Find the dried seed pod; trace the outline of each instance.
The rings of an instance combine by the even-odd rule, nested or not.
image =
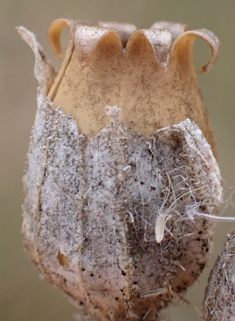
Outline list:
[[[46,59],[32,34],[22,27],[17,29],[33,49],[36,57],[35,75],[39,81],[37,113],[32,135],[24,180],[25,194],[23,231],[25,246],[31,258],[50,282],[65,292],[78,303],[83,303],[91,320],[157,320],[157,310],[170,301],[172,291],[178,292],[188,287],[198,277],[206,262],[211,248],[214,224],[204,218],[204,214],[214,215],[222,199],[221,179],[219,169],[211,149],[215,152],[214,139],[196,81],[195,71],[192,65],[192,44],[196,35],[208,41],[213,50],[211,61],[202,71],[209,69],[217,56],[219,47],[218,39],[207,30],[185,31],[184,25],[163,23],[156,24],[149,30],[135,30],[134,26],[128,24],[100,23],[100,27],[94,27],[74,21],[59,19],[52,24],[49,31],[50,40],[56,54],[61,57],[59,38],[62,27],[69,25],[71,30],[69,46],[60,70],[55,77],[54,69]]]
[[[235,318],[235,279],[235,234],[229,235],[228,240],[225,245],[223,250],[218,258],[210,275],[208,285],[205,294],[204,307],[204,311],[203,320],[208,321],[233,321]]]

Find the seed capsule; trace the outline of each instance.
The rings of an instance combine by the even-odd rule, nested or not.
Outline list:
[[[83,303],[90,320],[114,321],[133,320],[156,320],[158,310],[172,298],[166,288],[178,293],[193,283],[205,265],[211,248],[214,224],[201,215],[215,215],[222,200],[221,177],[214,155],[216,151],[212,132],[196,81],[195,72],[192,63],[192,46],[194,38],[198,36],[206,40],[212,48],[212,59],[201,71],[207,71],[215,61],[219,48],[219,42],[213,34],[207,30],[185,31],[185,25],[165,23],[156,24],[149,30],[136,30],[134,26],[100,22],[100,27],[94,27],[75,21],[60,19],[53,23],[49,30],[50,41],[56,55],[61,56],[59,37],[61,31],[67,24],[70,28],[70,42],[61,68],[57,74],[32,34],[23,27],[17,29],[32,48],[36,57],[35,74],[39,82],[37,115],[33,129],[24,177],[25,201],[23,208],[23,229],[25,246],[31,258],[49,281],[69,295],[78,304]]]

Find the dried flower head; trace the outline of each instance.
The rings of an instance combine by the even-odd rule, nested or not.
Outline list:
[[[60,288],[79,304],[83,304],[91,320],[157,320],[157,310],[166,305],[173,293],[186,289],[198,277],[208,258],[214,226],[206,217],[215,215],[222,198],[220,173],[214,155],[216,150],[212,131],[197,83],[193,62],[192,48],[194,40],[198,35],[212,47],[212,55],[208,64],[200,69],[202,73],[208,71],[217,58],[219,47],[218,39],[208,30],[186,31],[186,25],[164,22],[156,23],[148,30],[137,30],[132,24],[100,23],[97,28],[75,20],[58,19],[49,27],[49,38],[56,56],[61,57],[60,34],[65,25],[70,27],[70,40],[62,65],[57,74],[43,53],[33,34],[22,27],[17,29],[32,48],[36,57],[35,74],[39,82],[37,115],[33,129],[24,180],[25,194],[23,230],[26,248],[31,258],[50,282]]]

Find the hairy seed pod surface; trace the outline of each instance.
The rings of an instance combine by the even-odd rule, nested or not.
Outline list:
[[[199,36],[206,40],[212,48],[212,59],[201,71],[207,71],[216,59],[220,47],[217,39],[209,30],[186,31],[185,25],[162,22],[154,24],[150,30],[138,30],[132,25],[101,22],[98,28],[72,20],[58,19],[49,28],[50,41],[56,54],[61,55],[59,36],[62,29],[68,24],[71,32],[69,46],[60,70],[56,72],[43,53],[33,34],[22,27],[17,29],[32,48],[36,57],[35,74],[39,82],[38,95],[38,107],[28,155],[24,183],[26,197],[23,209],[23,221],[24,244],[31,258],[49,281],[69,295],[79,305],[83,304],[90,320],[105,321],[144,320],[156,320],[158,310],[170,300],[172,291],[180,292],[192,284],[206,264],[211,247],[214,224],[205,218],[204,214],[215,215],[222,200],[221,176],[215,158],[216,150],[212,132],[197,84],[192,59],[192,47],[195,36]]]
[[[235,257],[235,234],[229,235],[228,240],[225,245],[223,250],[218,258],[212,271],[209,280],[207,288],[205,294],[204,306],[204,310],[203,321],[231,321],[235,320]]]

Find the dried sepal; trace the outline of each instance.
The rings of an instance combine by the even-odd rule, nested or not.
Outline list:
[[[47,94],[50,87],[52,86],[56,73],[54,68],[43,52],[42,48],[38,42],[37,42],[35,37],[33,33],[29,31],[25,28],[21,26],[16,28],[19,33],[24,41],[30,46],[35,56],[35,64],[34,71],[35,77],[37,80],[39,84],[40,88],[44,94]]]
[[[227,236],[229,237],[211,272],[209,279],[207,288],[205,294],[204,304],[203,319],[205,321],[230,321],[234,320],[235,314],[235,288],[234,284],[235,280],[235,234]]]

